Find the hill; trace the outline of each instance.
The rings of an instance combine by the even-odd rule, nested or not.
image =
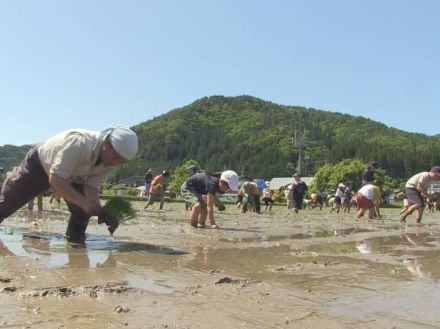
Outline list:
[[[296,131],[299,135],[304,134],[306,141],[303,151],[303,174],[311,174],[326,163],[334,163],[349,158],[365,161],[377,160],[390,176],[396,178],[406,178],[413,174],[427,169],[434,164],[440,164],[440,149],[439,136],[430,136],[405,132],[365,118],[301,107],[279,105],[249,96],[228,97],[220,96],[203,97],[188,105],[132,127],[138,134],[140,142],[140,150],[136,158],[115,171],[117,178],[141,175],[151,166],[157,173],[163,169],[172,170],[186,160],[195,159],[211,172],[229,168],[253,177],[289,176],[296,170],[298,159],[298,148],[294,148],[293,137]],[[16,147],[8,145],[0,148],[0,165],[7,168],[19,163],[29,146]]]
[[[377,160],[390,176],[397,178],[405,178],[417,172],[428,169],[431,165],[440,163],[440,145],[437,138],[421,134],[408,133],[365,118],[295,106],[283,106],[248,96],[229,97],[212,96],[202,98],[188,105],[133,127],[140,137],[140,151],[136,158],[118,171],[118,175],[123,177],[143,173],[149,166],[158,171],[163,168],[173,169],[183,161],[192,158],[203,164],[205,168],[214,171],[230,168],[254,177],[270,177],[291,175],[297,166],[298,150],[294,148],[292,139],[295,131],[305,134],[306,142],[303,152],[303,168],[308,174],[312,173],[323,164],[337,162],[347,158],[354,158],[366,161]]]
[[[31,146],[29,145],[18,146],[10,145],[0,146],[0,167],[3,167],[7,171],[18,165],[24,157]]]

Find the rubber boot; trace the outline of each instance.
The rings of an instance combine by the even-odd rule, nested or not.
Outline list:
[[[87,228],[89,221],[90,216],[85,213],[78,207],[74,205],[69,205],[69,209],[71,213],[67,229],[65,234],[66,240],[70,242],[81,243],[85,241],[86,237],[85,232]],[[75,208],[77,209],[70,209]]]
[[[74,204],[69,202],[66,202],[69,210],[71,214],[65,236],[66,240],[70,242],[81,243],[85,241],[86,237],[85,232],[89,223],[90,216],[84,212],[81,208]],[[79,184],[71,184],[79,193],[83,194],[83,186]]]

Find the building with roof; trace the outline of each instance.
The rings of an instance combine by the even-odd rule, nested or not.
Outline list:
[[[293,182],[293,177],[276,177],[271,179],[270,182],[270,186],[271,190],[277,190],[290,184]],[[313,181],[314,177],[301,177],[301,179],[308,187]]]

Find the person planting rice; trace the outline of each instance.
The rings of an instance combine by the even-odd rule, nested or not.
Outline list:
[[[83,242],[85,238],[85,232],[91,216],[95,215],[99,216],[99,221],[104,223],[109,227],[110,233],[114,231],[119,224],[118,218],[105,213],[99,202],[99,192],[102,184],[108,177],[115,167],[132,159],[138,151],[138,137],[131,129],[118,125],[114,125],[100,132],[80,129],[72,129],[64,131],[50,138],[41,144],[35,145],[30,149],[22,162],[5,181],[0,198],[0,222],[12,214],[35,196],[51,187],[57,195],[65,199],[71,214],[66,232],[66,240],[74,242]]]
[[[356,194],[356,202],[358,210],[357,219],[363,217],[365,212],[368,211],[368,215],[369,219],[380,218],[380,214],[379,207],[381,196],[381,191],[376,185],[372,184],[365,184]]]
[[[164,170],[160,175],[155,176],[151,183],[150,189],[149,192],[149,197],[144,207],[144,209],[146,209],[156,201],[160,201],[160,204],[159,209],[162,211],[165,200],[165,191],[167,188],[170,177],[170,175],[168,171]]]
[[[407,216],[411,215],[417,209],[417,215],[416,219],[417,223],[420,223],[422,218],[425,206],[425,198],[430,199],[433,197],[428,194],[427,190],[430,184],[438,180],[440,176],[440,166],[433,166],[429,172],[422,172],[411,177],[407,182],[405,186],[405,194],[407,198],[408,202],[408,208],[401,213],[401,221],[403,224],[406,220]]]
[[[104,223],[117,219],[117,222],[115,222],[115,225],[108,225],[108,230],[112,236],[115,230],[116,230],[117,226],[121,220],[125,220],[131,218],[135,215],[135,211],[131,203],[127,200],[120,196],[117,196],[109,198],[103,207],[104,213],[98,217],[98,224]]]
[[[187,187],[197,199],[191,210],[191,225],[194,227],[203,228],[208,217],[212,229],[218,229],[219,227],[216,223],[214,217],[214,205],[221,211],[225,209],[224,205],[220,201],[217,196],[218,193],[223,193],[229,190],[236,193],[238,190],[238,177],[237,173],[231,170],[226,170],[219,175],[211,174],[199,173],[192,176],[187,180]]]

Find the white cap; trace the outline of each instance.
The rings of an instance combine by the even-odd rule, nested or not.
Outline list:
[[[138,150],[138,138],[135,132],[128,128],[120,125],[113,125],[101,132],[104,137],[109,139],[115,151],[125,159],[130,160],[135,156]]]
[[[236,192],[239,190],[238,187],[238,176],[236,172],[231,170],[227,170],[223,172],[222,173],[220,179],[226,182],[228,185],[231,191]]]

